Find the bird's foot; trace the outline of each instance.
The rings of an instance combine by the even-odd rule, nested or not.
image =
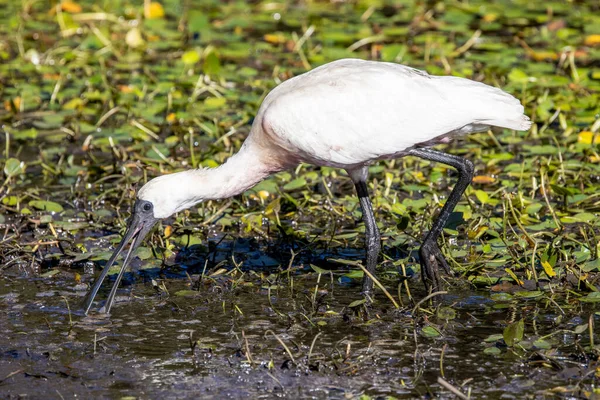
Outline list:
[[[441,282],[439,274],[439,266],[441,265],[445,272],[449,275],[453,275],[451,270],[440,249],[437,243],[432,241],[425,241],[419,250],[422,278],[427,290],[431,293],[439,291],[441,288]]]

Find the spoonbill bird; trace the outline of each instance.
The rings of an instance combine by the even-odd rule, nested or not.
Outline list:
[[[219,200],[240,194],[272,174],[304,163],[345,169],[354,183],[360,201],[366,233],[366,269],[374,274],[380,247],[380,238],[367,188],[368,166],[378,160],[393,159],[409,155],[448,165],[458,170],[458,180],[418,251],[425,286],[436,289],[440,286],[439,266],[450,272],[437,241],[453,209],[472,180],[474,168],[471,161],[429,148],[433,145],[446,142],[453,137],[486,130],[493,126],[517,130],[527,130],[532,125],[519,100],[499,89],[479,82],[453,76],[433,76],[422,71],[398,64],[350,59],[342,59],[324,65],[283,82],[267,95],[258,111],[249,135],[238,152],[217,168],[194,169],[153,178],[139,190],[125,235],[87,296],[84,306],[87,314],[109,269],[128,242],[131,244],[104,307],[105,312],[109,312],[122,276],[131,255],[157,221],[205,200]],[[362,289],[367,292],[372,289],[373,281],[365,276]]]

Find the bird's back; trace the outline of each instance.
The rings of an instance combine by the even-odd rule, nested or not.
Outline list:
[[[414,146],[434,144],[447,136],[485,130],[491,125],[521,130],[529,129],[529,119],[523,115],[523,107],[517,99],[497,88],[463,78],[431,76],[422,71],[397,64],[347,59],[330,63],[282,83],[265,98],[256,119],[257,128],[253,130],[254,139],[267,146],[275,147],[288,153],[290,163],[299,161],[346,168],[360,165],[373,160],[398,157]]]

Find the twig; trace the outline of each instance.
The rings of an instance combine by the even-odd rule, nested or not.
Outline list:
[[[438,377],[437,382],[444,387],[460,398],[463,399],[468,399],[466,400],[470,399],[460,391],[454,386],[452,385],[441,377]]]
[[[449,293],[446,291],[437,291],[439,292],[434,292],[425,297],[418,302],[413,309],[411,313],[412,314],[414,315],[416,311],[420,306],[422,304],[428,300],[438,295],[441,295]]]

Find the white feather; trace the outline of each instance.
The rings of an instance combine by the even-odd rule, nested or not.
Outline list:
[[[229,197],[246,190],[272,173],[295,166],[300,162],[345,168],[357,179],[367,174],[364,166],[378,160],[404,156],[411,148],[432,145],[454,136],[485,130],[492,126],[521,130],[529,129],[530,123],[519,100],[497,88],[463,78],[429,75],[425,72],[397,64],[345,59],[327,64],[288,80],[271,91],[259,109],[249,136],[240,151],[221,166],[215,169],[189,171],[161,177],[148,183],[139,193],[139,198],[153,202],[156,216],[162,218],[205,199],[216,199]]]

